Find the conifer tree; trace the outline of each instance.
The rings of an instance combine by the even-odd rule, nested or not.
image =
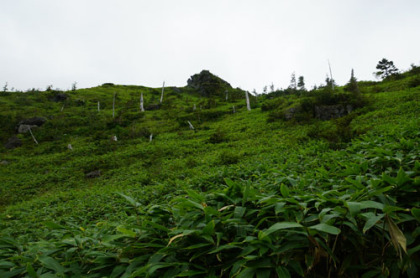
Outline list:
[[[382,79],[385,79],[390,76],[397,74],[399,70],[396,68],[393,62],[394,61],[388,61],[388,60],[384,58],[380,61],[379,61],[376,67],[376,69],[379,71],[375,72],[375,74],[376,76]]]
[[[299,90],[304,91],[306,90],[305,85],[304,78],[303,76],[299,76],[298,79],[298,81],[297,86]]]
[[[346,90],[356,95],[359,95],[360,93],[359,86],[358,88],[357,80],[354,75],[354,71],[352,68],[351,73],[351,77],[348,83],[345,88]]]

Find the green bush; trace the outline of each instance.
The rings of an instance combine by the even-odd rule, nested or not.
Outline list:
[[[408,86],[409,88],[413,88],[419,86],[420,86],[420,76],[417,76],[413,78],[409,81]]]
[[[282,98],[277,98],[273,99],[269,99],[264,101],[261,105],[261,111],[271,111],[278,108],[284,104],[285,100]]]
[[[228,141],[226,132],[223,130],[219,128],[217,128],[211,136],[210,135],[209,142],[213,144],[220,143]]]
[[[234,151],[229,150],[225,150],[221,152],[218,158],[218,163],[222,165],[227,165],[234,164],[238,163],[242,155]]]

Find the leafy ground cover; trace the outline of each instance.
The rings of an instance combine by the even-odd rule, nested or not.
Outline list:
[[[140,92],[144,93],[146,106],[159,104],[160,90],[135,86],[107,85],[68,93],[70,98],[64,102],[55,103],[48,100],[55,92],[9,93],[0,97],[2,127],[1,131],[4,138],[14,132],[15,124],[25,117],[44,116],[49,121],[33,132],[40,144],[36,145],[28,134],[19,134],[24,146],[13,150],[1,149],[2,160],[9,163],[0,166],[1,189],[0,206],[0,277],[418,277],[420,265],[420,165],[419,161],[420,121],[419,112],[420,89],[414,85],[417,73],[404,75],[397,80],[360,85],[363,95],[369,99],[369,105],[354,111],[344,126],[341,120],[320,121],[312,118],[302,123],[271,118],[263,107],[282,110],[302,101],[305,96],[264,96],[252,99],[253,111],[247,111],[241,91],[232,89],[229,93],[237,96],[226,101],[225,94],[205,98],[190,88],[167,88],[163,104],[157,109],[139,113],[138,100]],[[86,178],[85,173],[101,169],[102,175],[94,180]],[[116,116],[112,118],[112,97],[116,91]],[[102,103],[102,111],[97,111],[97,101]],[[109,140],[116,134],[118,141]],[[191,131],[188,121],[195,127]]]

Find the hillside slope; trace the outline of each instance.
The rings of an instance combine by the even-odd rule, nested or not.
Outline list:
[[[0,93],[1,148],[0,183],[0,277],[9,277],[292,277],[306,276],[313,277],[378,277],[397,276],[418,277],[420,264],[420,178],[419,148],[420,134],[420,100],[419,73],[413,70],[396,79],[379,82],[359,82],[360,95],[349,94],[343,86],[331,93],[326,87],[312,92],[280,92],[251,98],[251,111],[247,111],[244,91],[230,87],[229,83],[205,71],[190,78],[188,86],[181,88],[169,87],[164,89],[163,100],[160,104],[162,88],[106,84],[93,88],[65,92],[55,91],[16,93]],[[316,111],[353,105],[340,119],[320,120]],[[20,142],[16,148],[5,148],[11,138]],[[140,94],[144,95],[145,112],[140,111]],[[36,127],[34,117],[42,118],[44,122]],[[23,125],[32,127],[25,133]]]

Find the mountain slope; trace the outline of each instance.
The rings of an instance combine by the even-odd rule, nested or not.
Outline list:
[[[206,84],[179,88],[165,88],[162,104],[160,100],[162,89],[108,84],[94,88],[65,92],[4,93],[0,95],[1,136],[4,143],[17,132],[16,126],[34,117],[43,117],[47,122],[31,130],[39,145],[35,143],[29,132],[17,135],[23,146],[13,149],[1,149],[0,179],[1,233],[0,270],[2,275],[34,277],[38,275],[112,277],[232,276],[236,277],[307,276],[311,277],[377,275],[401,273],[410,277],[418,273],[419,227],[419,134],[420,87],[414,85],[419,73],[409,72],[398,79],[374,83],[358,83],[366,103],[341,118],[324,121],[317,119],[312,110],[296,112],[291,119],[285,120],[285,114],[307,107],[314,109],[325,95],[328,101],[344,101],[350,95],[342,87],[324,95],[325,89],[291,95],[280,93],[251,98],[252,111],[247,111],[244,92],[217,79],[208,91],[208,78],[190,78]],[[138,106],[143,92],[146,111],[142,113]],[[115,93],[115,114],[112,108]]]

